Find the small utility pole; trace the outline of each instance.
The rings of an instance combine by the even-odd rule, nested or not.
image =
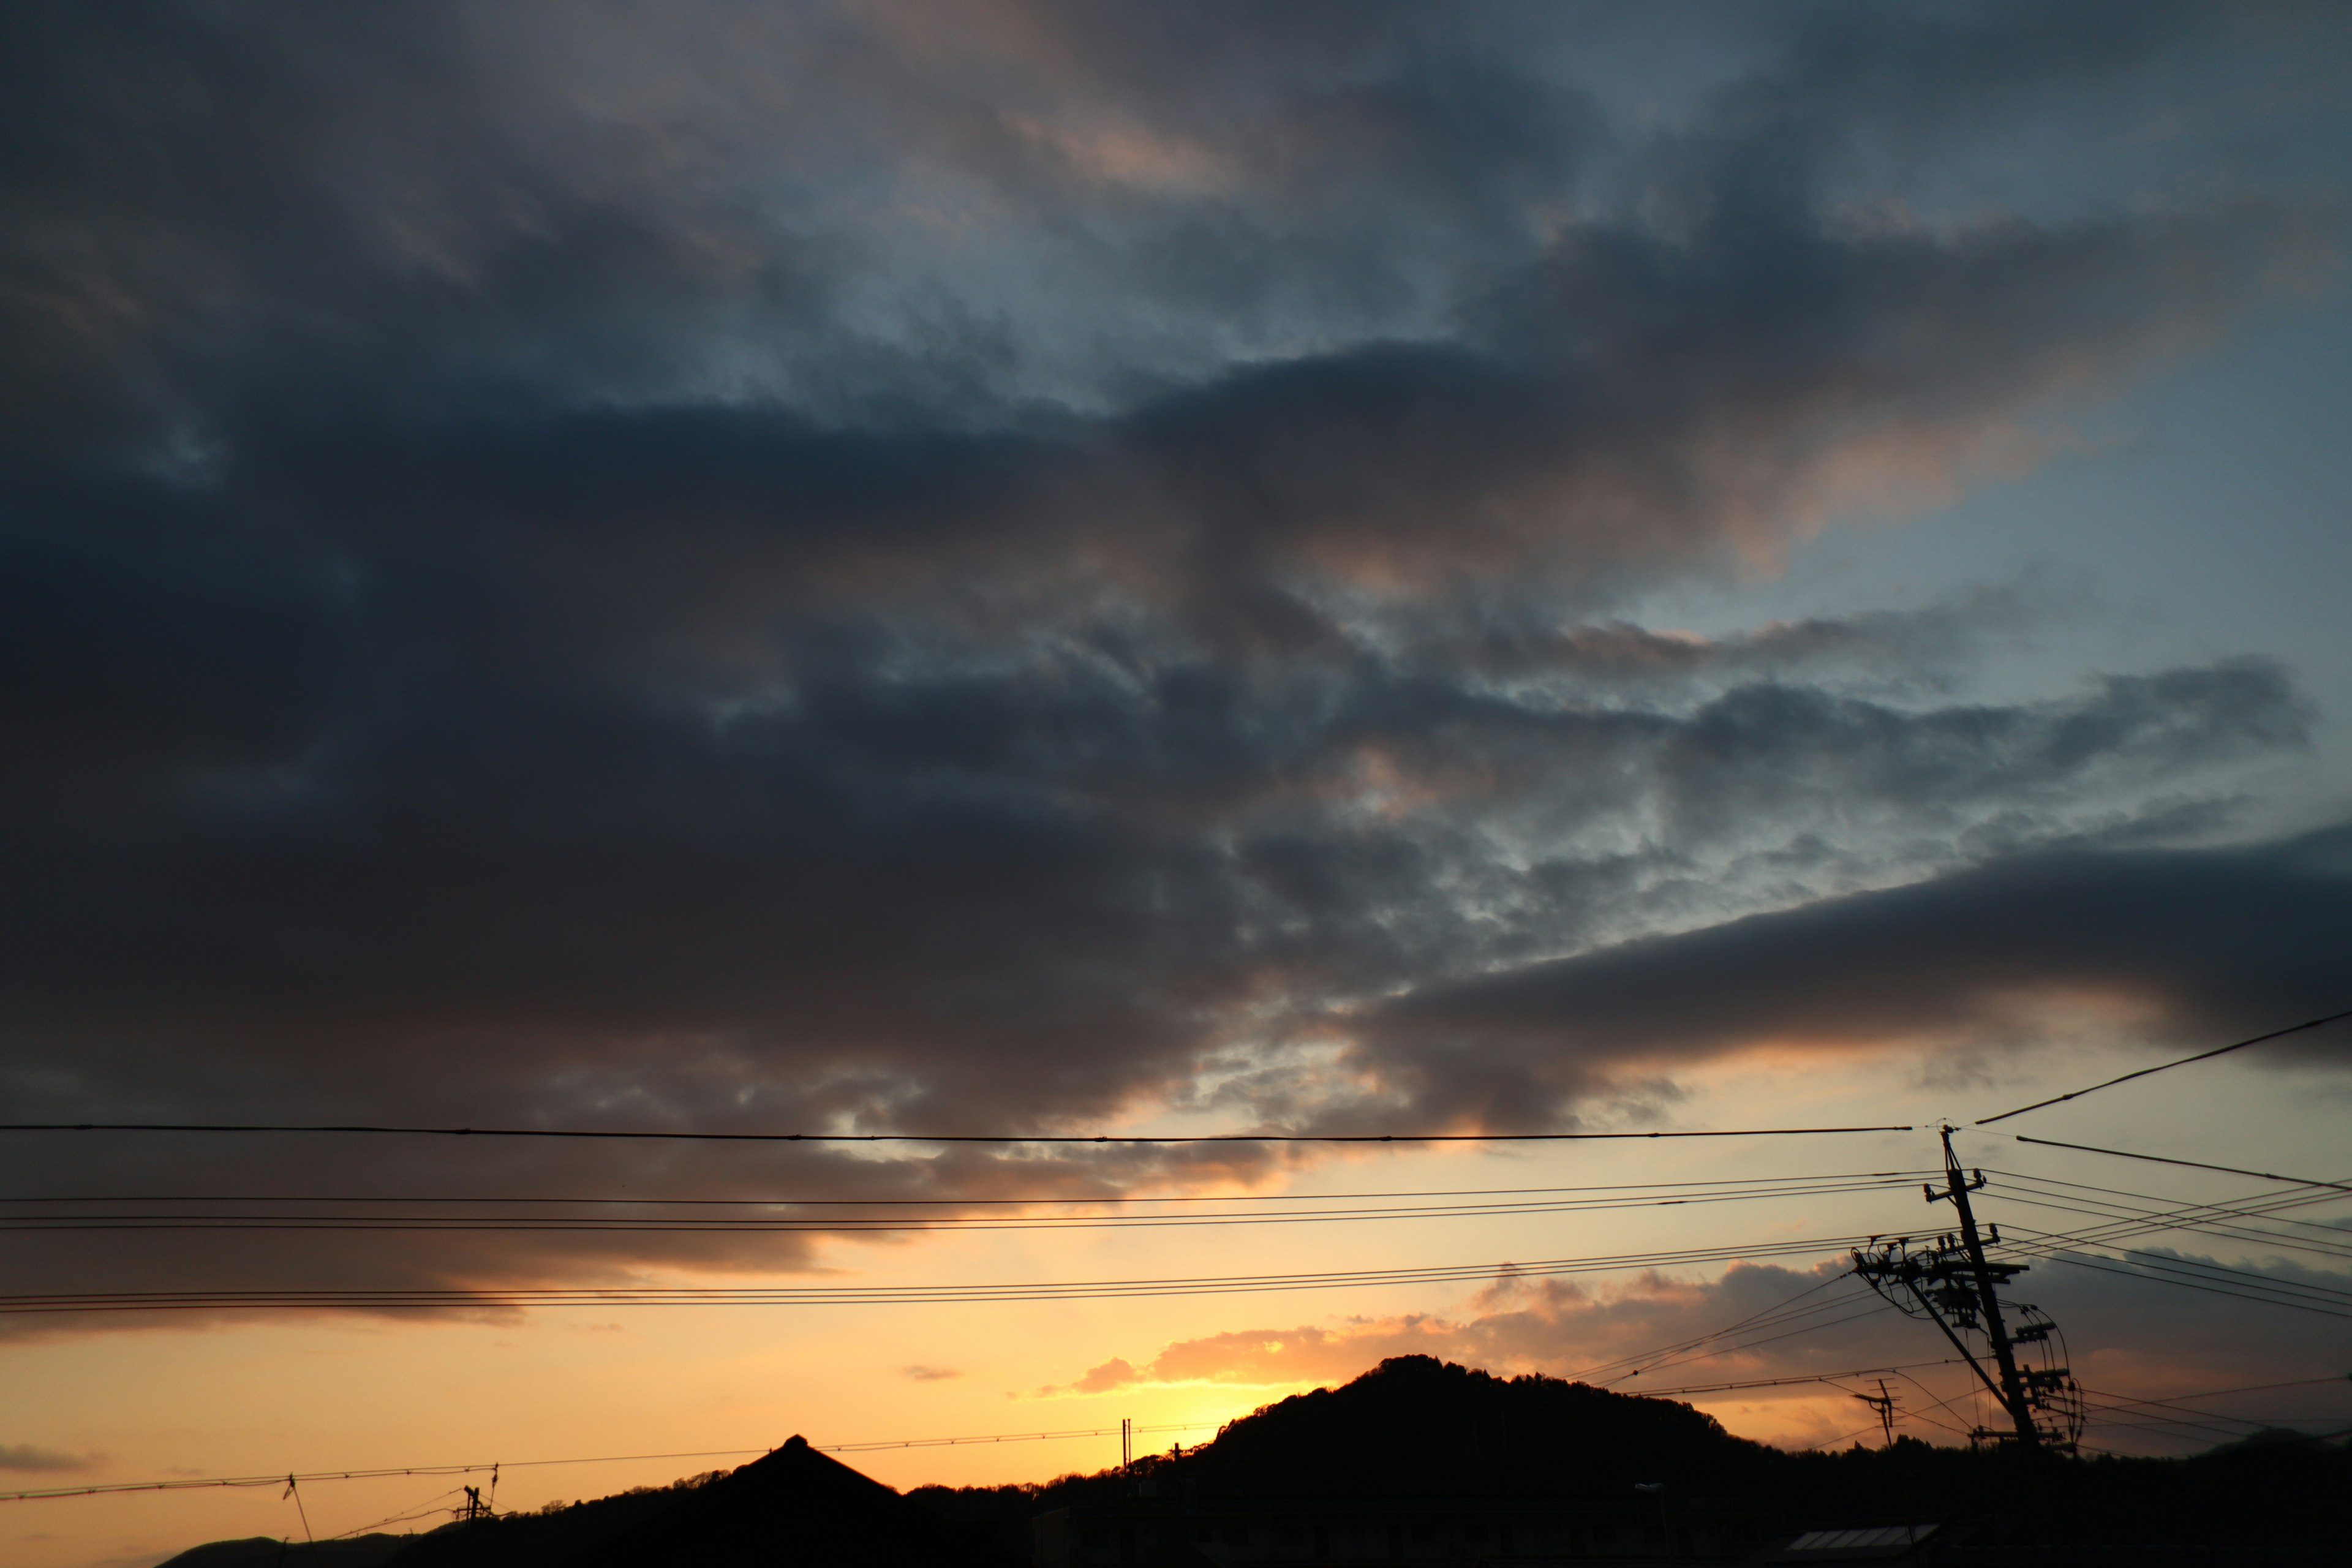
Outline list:
[[[1131,1470],[1133,1462],[1133,1424],[1131,1418],[1122,1417],[1120,1432],[1122,1454],[1121,1464],[1123,1471]]]
[[[1894,1436],[1894,1418],[1896,1398],[1888,1389],[1885,1380],[1881,1378],[1874,1381],[1879,1391],[1875,1395],[1860,1394],[1851,1395],[1872,1408],[1881,1422],[1885,1438],[1885,1446],[1891,1447]]]

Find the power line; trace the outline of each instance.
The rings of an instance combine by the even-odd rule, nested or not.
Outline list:
[[[2226,1423],[2242,1427],[2280,1426],[2292,1424],[2288,1418],[2239,1416],[2196,1408],[2189,1400],[2284,1388],[2346,1384],[2343,1376],[2289,1381],[2168,1398],[2135,1398],[2107,1391],[2084,1388],[2083,1393],[2104,1402],[2093,1407],[2105,1413],[2110,1424],[2126,1425],[2131,1417],[2217,1432],[2226,1436],[2240,1435],[2212,1423]],[[2342,1419],[2338,1416],[2297,1418],[2322,1422]]]
[[[2242,1175],[2296,1185],[2328,1188],[2352,1194],[2352,1184],[2291,1176],[2248,1169],[2031,1137],[2024,1135],[2011,1135],[2020,1142],[2085,1152],[2119,1158]]]
[[[1781,1331],[1727,1344],[1699,1353],[1675,1354],[1607,1380],[1602,1386],[1612,1386],[1664,1366],[1735,1354],[1742,1351],[1866,1318],[1886,1309],[1882,1302],[1872,1301],[1861,1310],[1794,1328],[1782,1328],[1783,1324],[1801,1317],[1854,1304],[1856,1297],[1839,1300],[1834,1300],[1771,1323],[1753,1326],[1781,1328]]]
[[[2085,1258],[2054,1247],[2045,1250],[2028,1254],[2063,1264],[2148,1282],[2162,1283],[2193,1290],[2345,1320],[2352,1320],[2352,1311],[2340,1311],[2325,1307],[2273,1298],[2172,1277],[2145,1263],[2136,1268],[2114,1268],[2115,1260]],[[2139,1257],[2150,1256],[2146,1254],[2129,1254]]]
[[[1852,1246],[1859,1237],[1821,1237],[1758,1246],[1740,1245],[1601,1257],[1367,1270],[1331,1270],[1290,1274],[932,1286],[546,1288],[465,1289],[417,1288],[241,1289],[28,1293],[0,1297],[0,1315],[91,1311],[226,1310],[277,1309],[458,1310],[506,1307],[732,1306],[935,1304],[1228,1294],[1317,1289],[1483,1281],[1498,1276],[1534,1278],[1744,1260],[1762,1257],[1811,1256]]]
[[[1981,1395],[1981,1385],[1971,1377],[1958,1393],[1938,1400],[1934,1398],[1934,1389],[1907,1371],[1897,1373],[1933,1402],[1923,1407],[1904,1411],[1906,1416],[1925,1421],[1933,1426],[1974,1442],[1971,1427],[1937,1419],[1933,1413],[1939,1411],[1949,1413],[1951,1405],[1962,1399]],[[1950,1358],[1951,1364],[1966,1364],[1958,1358]]]
[[[2331,1259],[2352,1259],[2352,1247],[2331,1247],[2279,1237],[2268,1232],[2208,1223],[2178,1222],[2162,1227],[2234,1240],[2258,1242],[2266,1247],[2307,1253]],[[2121,1223],[2125,1219],[2137,1216],[2118,1205],[2093,1207],[2031,1197],[2003,1188],[2010,1203]]]
[[[1344,1223],[1407,1219],[1472,1218],[1610,1212],[1656,1207],[1865,1193],[1908,1185],[1910,1176],[1849,1182],[1789,1182],[1778,1186],[1673,1191],[1666,1195],[1567,1198],[1489,1204],[1465,1203],[1266,1214],[1244,1212],[1122,1215],[934,1215],[905,1220],[856,1217],[505,1215],[464,1215],[155,1213],[0,1215],[0,1232],[193,1230],[343,1230],[404,1232],[548,1232],[736,1234],[893,1234],[942,1231],[1035,1231]],[[290,1203],[322,1200],[249,1200]]]
[[[1843,1273],[1818,1281],[1789,1297],[1720,1329],[1661,1346],[1655,1346],[1615,1359],[1580,1368],[1565,1374],[1571,1381],[1587,1381],[1598,1373],[1612,1374],[1602,1382],[1627,1375],[1616,1370],[1639,1363],[1664,1364],[1650,1358],[1670,1356],[1675,1352],[1720,1339],[1763,1320],[1769,1320],[1793,1307],[1796,1302],[1836,1284],[1847,1276]],[[1806,1309],[1791,1315],[1798,1316],[1818,1309]]]
[[[2183,1257],[2151,1254],[2120,1245],[2125,1238],[2167,1230],[2200,1228],[2200,1216],[2253,1213],[2328,1200],[2319,1197],[2287,1195],[2237,1200],[2233,1203],[2195,1205],[2063,1233],[2027,1230],[2032,1239],[2008,1243],[2013,1252],[2124,1277],[2334,1317],[2352,1316],[2337,1309],[2337,1303],[2352,1304],[2352,1293],[2248,1272]],[[2085,1258],[2069,1249],[2092,1246],[2124,1255],[2122,1258]]]
[[[2329,1188],[2315,1192],[2252,1196],[2221,1202],[2178,1205],[2161,1212],[2143,1212],[2131,1218],[2081,1229],[2067,1235],[2065,1240],[2104,1242],[2172,1229],[2220,1229],[2226,1235],[2230,1227],[2216,1226],[2219,1219],[2275,1215],[2283,1210],[2338,1201]],[[2283,1237],[2263,1237],[2264,1240],[2279,1246],[2302,1247]],[[2125,1194],[2161,1203],[2168,1200],[2148,1198],[2147,1194]]]
[[[2212,1230],[2229,1236],[2234,1228],[2216,1223],[2222,1217],[2275,1215],[2280,1210],[2337,1201],[2330,1195],[2305,1195],[2242,1199],[2234,1202],[2191,1205],[2161,1211],[2126,1211],[2126,1215],[2063,1235],[2062,1240],[2110,1247],[2123,1239],[2171,1230]],[[2273,1245],[2336,1255],[2331,1249],[2306,1247],[2303,1243],[2256,1232],[2257,1238]],[[2041,1204],[2036,1206],[2060,1206],[2053,1204]],[[2014,1201],[2036,1203],[2031,1198]]]
[[[1639,1391],[1639,1396],[1654,1398],[1693,1394],[1737,1391],[1763,1388],[1833,1383],[1837,1379],[1900,1373],[1918,1368],[1962,1364],[1957,1357],[1942,1360],[1805,1375],[1799,1375],[1665,1389],[1647,1389]]]
[[[1609,1374],[1601,1380],[1604,1384],[1675,1363],[1676,1359],[1710,1359],[1700,1356],[1684,1357],[1682,1353],[1728,1337],[1738,1332],[1778,1326],[1824,1310],[1833,1310],[1849,1303],[1836,1299],[1799,1310],[1795,1304],[1851,1277],[1850,1268],[1818,1281],[1784,1299],[1719,1329],[1685,1340],[1647,1349],[1567,1373],[1571,1380],[1586,1380],[1600,1373]]]
[[[2352,1238],[2339,1224],[2279,1217],[2284,1209],[2305,1207],[2338,1200],[2327,1195],[2288,1195],[2258,1204],[2252,1198],[2211,1205],[2215,1210],[2263,1217],[2277,1223],[2352,1243]],[[2060,1189],[2070,1195],[2088,1193],[2163,1205],[2179,1205],[2179,1199],[2129,1190],[2074,1182],[1996,1167],[1986,1168],[2003,1179],[2004,1191],[2011,1183],[2023,1183],[2033,1190]]]
[[[2132,1404],[2179,1404],[2187,1401],[2220,1397],[2254,1392],[2272,1392],[2279,1389],[2352,1383],[2352,1374],[2332,1374],[2326,1376],[2174,1394],[2159,1400],[2143,1400],[2107,1392],[2105,1397]]]
[[[2351,1008],[2168,1062],[2129,1072],[2086,1088],[2046,1099],[1975,1121],[1979,1128],[2032,1111],[2080,1098],[2113,1087],[2171,1068],[2203,1061],[2254,1045],[2352,1017]]]
[[[44,1500],[95,1495],[214,1489],[254,1489],[303,1482],[379,1479],[405,1477],[447,1477],[532,1468],[665,1460],[761,1457],[773,1449],[752,1448],[361,1468],[305,1473],[107,1483],[0,1492],[0,1501]],[[812,1447],[822,1452],[831,1453],[1097,1437],[1117,1435],[1117,1427],[912,1439],[868,1440]],[[1215,1421],[1136,1426],[1137,1433],[1164,1433],[1208,1429],[1223,1425]]]
[[[836,1144],[890,1142],[1013,1145],[1129,1145],[1160,1146],[1243,1143],[1354,1144],[1579,1142],[1851,1134],[1916,1131],[1910,1125],[1852,1126],[1632,1131],[1315,1134],[1263,1132],[1177,1135],[732,1132],[703,1131],[436,1127],[415,1125],[110,1122],[0,1122],[0,1132],[84,1132],[254,1134],[285,1133]]]
[[[653,1206],[961,1207],[1209,1203],[1217,1202],[1289,1203],[1427,1198],[1516,1197],[1561,1194],[1609,1194],[1763,1185],[1780,1183],[1909,1181],[1927,1173],[1913,1170],[1807,1173],[1785,1176],[1480,1189],[1427,1189],[1328,1193],[1246,1193],[1154,1194],[1104,1194],[1017,1196],[855,1197],[770,1196],[764,1197],[690,1197],[618,1194],[464,1196],[390,1194],[41,1194],[0,1198],[0,1205],[67,1205],[109,1203],[220,1203],[620,1205]]]
[[[2334,1258],[2352,1256],[2352,1235],[2340,1225],[2293,1218],[2285,1211],[2343,1204],[2344,1199],[2329,1190],[2264,1195],[2184,1205],[2179,1200],[2125,1190],[2060,1182],[1997,1169],[2000,1188],[2010,1202],[2100,1217],[2123,1229],[2112,1234],[2137,1234],[2148,1229],[2179,1228]],[[2308,1234],[2291,1236],[2248,1222],[2260,1219]]]
[[[1021,1441],[1119,1436],[1119,1427],[1025,1434],[896,1440],[877,1440],[821,1447],[821,1451],[834,1453],[855,1453],[900,1449],[992,1444]],[[1126,1430],[1135,1434],[1176,1432],[1221,1428],[1226,1423],[1197,1422],[1193,1423],[1129,1426]]]

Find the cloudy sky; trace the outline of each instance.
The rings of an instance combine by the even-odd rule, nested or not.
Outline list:
[[[2344,630],[2352,448],[2352,17],[2333,5],[706,4],[18,6],[0,42],[0,1106],[9,1122],[361,1122],[739,1131],[1448,1133],[1958,1121],[2352,1004],[2352,661]],[[1210,1422],[1404,1350],[1567,1373],[1717,1329],[1833,1277],[1844,1237],[1928,1226],[1910,1182],[1709,1207],[1053,1232],[77,1230],[11,1237],[0,1291],[437,1289],[1171,1279],[1721,1249],[1717,1261],[1647,1271],[1043,1305],[15,1313],[0,1318],[0,1487],[420,1463]],[[1110,1213],[984,1200],[1173,1196],[1261,1214],[1270,1194],[1630,1186],[1918,1170],[1928,1135],[1513,1147],[746,1145],[0,1133],[7,1214],[222,1212],[226,1196],[928,1199],[927,1220]],[[2037,1135],[2339,1179],[2352,1033],[2339,1026],[2020,1121]],[[2104,1389],[2147,1397],[2345,1371],[2346,1319],[2166,1288],[2149,1258],[2033,1277]],[[278,1493],[0,1505],[10,1560],[74,1568],[298,1526]],[[1688,1384],[1936,1359],[1933,1331],[1888,1312],[1679,1369]],[[1963,1157],[2136,1203],[2281,1197],[2276,1184],[2020,1147],[1984,1130]],[[2324,1205],[2265,1229],[2148,1241],[2326,1298],[2351,1247]],[[889,1480],[1032,1479],[1116,1452],[1084,1441],[872,1459]],[[1862,1424],[1842,1388],[1700,1400],[1748,1436],[1811,1443]],[[667,1462],[518,1473],[525,1506],[704,1468]],[[416,1500],[356,1486],[307,1502],[320,1534]],[[2228,1408],[2285,1418],[2352,1410],[2324,1387]],[[1995,1184],[1993,1218],[2063,1232],[2072,1217]],[[2201,1435],[2116,1421],[2105,1447],[2177,1451]],[[1916,1432],[1960,1384],[1924,1373]]]

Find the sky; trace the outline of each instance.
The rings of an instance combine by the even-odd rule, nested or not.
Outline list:
[[[2352,448],[2352,16],[2332,5],[1637,5],[189,4],[8,10],[0,53],[0,1121],[1035,1135],[1622,1132],[1860,1125],[1914,1131],[1769,1138],[1422,1144],[797,1143],[1,1131],[0,1490],[141,1480],[1087,1430],[1136,1419],[1153,1448],[1403,1352],[1661,1389],[1906,1365],[1904,1431],[1951,1442],[1982,1416],[1933,1332],[1838,1278],[1854,1237],[1916,1232],[1943,1121],[2012,1239],[2078,1230],[2127,1205],[2302,1201],[2291,1215],[2042,1247],[2026,1294],[2059,1321],[2110,1450],[2180,1453],[2246,1429],[2115,1403],[2280,1383],[2200,1411],[2352,1426],[2344,1268],[2352,1206],[2313,1188],[2016,1142],[2012,1133],[2341,1182],[2352,1026],[2318,1029],[1983,1129],[2008,1107],[2352,1005],[2352,661],[2344,627]],[[41,1568],[147,1563],[211,1536],[330,1534],[425,1507],[444,1479],[0,1502],[0,1556]],[[497,1292],[591,1287],[929,1288],[1446,1268],[1452,1278],[1045,1300],[517,1308]],[[1036,1479],[1117,1457],[1103,1436],[854,1455],[893,1485]],[[1876,1432],[1846,1380],[1692,1394],[1734,1432],[1800,1447]],[[638,1227],[186,1229],[156,1215],[497,1215],[584,1195]],[[501,1507],[601,1494],[730,1461],[673,1458],[501,1471]],[[436,1307],[221,1305],[229,1291],[457,1291]],[[17,1310],[36,1293],[214,1292],[189,1310]],[[652,1224],[715,1198],[799,1200],[763,1232]],[[1799,1299],[1805,1333],[1670,1347]],[[926,1226],[860,1236],[808,1227],[863,1213]]]

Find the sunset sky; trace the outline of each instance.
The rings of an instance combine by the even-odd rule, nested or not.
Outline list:
[[[2185,1453],[2271,1420],[2352,1426],[2352,1199],[2265,1180],[2015,1142],[2012,1133],[2338,1182],[2352,1179],[2352,1022],[1979,1129],[1979,1117],[2352,1005],[2351,12],[2339,5],[487,3],[13,5],[0,35],[0,1121],[992,1135],[1525,1133],[1912,1126],[1823,1136],[1490,1143],[801,1143],[0,1131],[0,1489],[637,1455],[1144,1426],[1148,1450],[1401,1352],[1667,1389],[1899,1366],[1906,1432],[1953,1443],[1985,1415],[1934,1332],[1840,1278],[1852,1238],[1937,1229],[1917,1190],[1947,1120],[2011,1245],[2181,1203],[2301,1204],[2044,1258],[2017,1288],[2059,1320],[2107,1450]],[[331,1534],[425,1508],[455,1478],[0,1502],[0,1561],[38,1568],[145,1564],[214,1536]],[[838,1304],[368,1307],[331,1292],[662,1287],[947,1288],[1155,1279],[1155,1294]],[[846,1455],[892,1485],[1034,1479],[1116,1460],[1116,1435]],[[1689,1394],[1737,1433],[1796,1446],[1877,1435],[1849,1379]],[[528,1509],[736,1462],[674,1458],[502,1469],[499,1504]],[[124,1292],[328,1291],[310,1305],[121,1311]],[[1209,1292],[1215,1278],[1447,1268],[1451,1278]],[[187,1228],[259,1214],[428,1218],[438,1228]],[[2189,1427],[2119,1403],[2260,1385]],[[721,1217],[921,1225],[872,1235],[680,1226]],[[1794,1300],[1789,1332],[1689,1342]]]

